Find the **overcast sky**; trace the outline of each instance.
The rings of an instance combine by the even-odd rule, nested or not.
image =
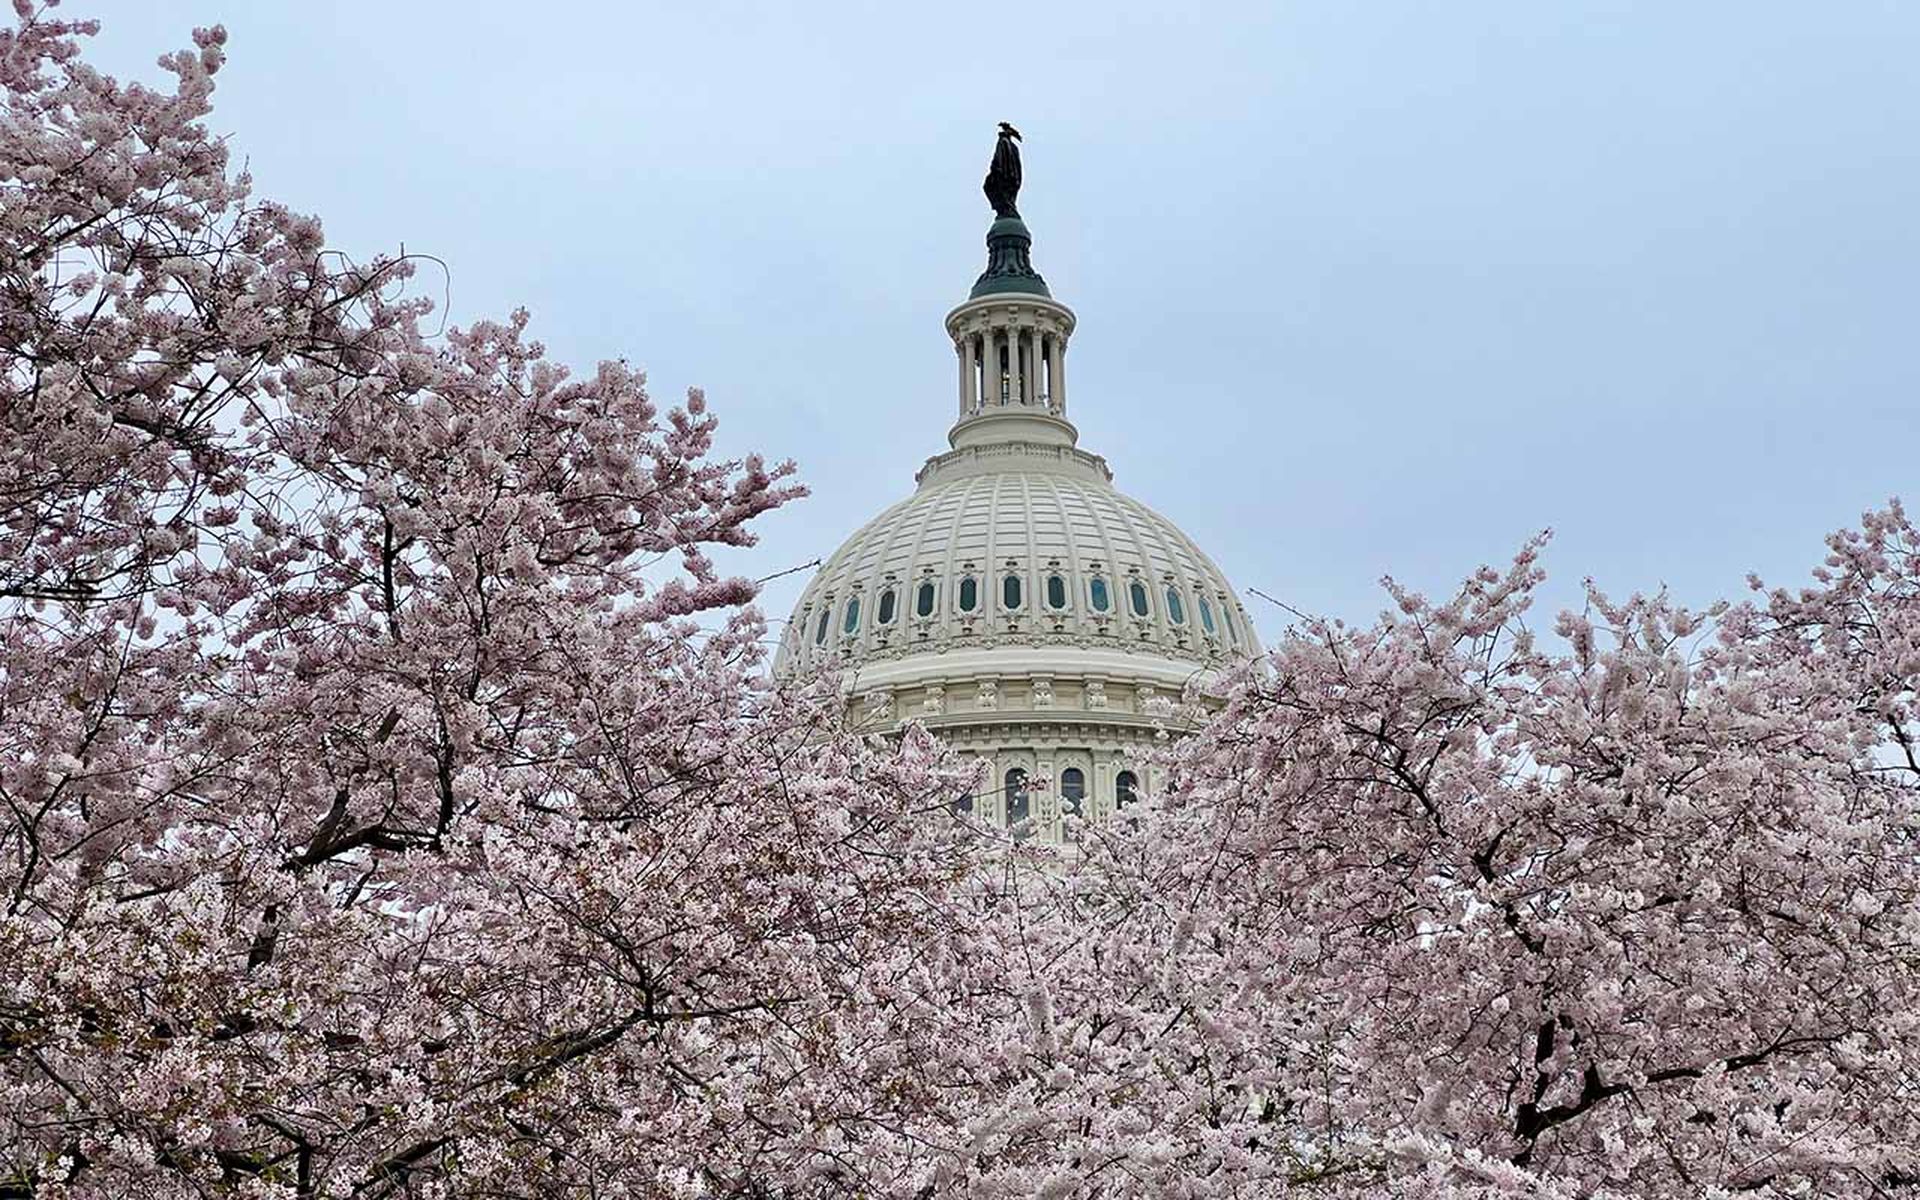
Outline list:
[[[331,243],[359,257],[404,246],[447,260],[456,323],[527,306],[552,353],[581,367],[619,355],[646,366],[656,397],[704,386],[729,448],[797,459],[814,496],[765,520],[762,545],[733,566],[758,576],[825,555],[879,508],[909,493],[918,463],[943,447],[955,389],[942,319],[979,273],[990,212],[978,188],[1000,119],[1025,132],[1024,212],[1054,295],[1074,308],[1072,417],[1125,489],[1180,523],[1233,579],[1307,610],[1365,620],[1383,607],[1383,572],[1434,591],[1551,526],[1549,607],[1576,601],[1585,575],[1617,594],[1667,585],[1689,603],[1741,592],[1748,571],[1797,584],[1822,553],[1822,534],[1911,486],[1920,432],[1920,340],[1913,291],[1920,274],[1920,4],[1096,4],[372,3],[68,0],[64,12],[105,22],[89,57],[115,75],[156,79],[153,59],[199,24],[226,23],[231,37],[212,122],[251,163],[259,192],[324,218]],[[770,588],[767,609],[783,617],[803,578]],[[1270,637],[1285,614],[1246,600]]]

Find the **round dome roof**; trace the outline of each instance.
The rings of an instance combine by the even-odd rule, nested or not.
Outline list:
[[[890,719],[896,694],[942,720],[1003,721],[1013,712],[1046,714],[1057,723],[1077,712],[1108,720],[1142,716],[1150,699],[1260,650],[1248,619],[1221,571],[1173,523],[1114,488],[1105,460],[1078,447],[1078,432],[1068,417],[1067,352],[1078,318],[1051,295],[1030,262],[1031,235],[1022,221],[1008,213],[988,230],[988,271],[945,321],[957,364],[957,418],[947,433],[950,450],[929,460],[917,475],[918,490],[853,534],[824,564],[802,594],[781,640],[774,671],[784,677],[836,665],[846,690],[864,694],[876,714]],[[948,697],[948,690],[971,687],[972,698]],[[1003,683],[1021,694],[1002,704]]]
[[[1116,489],[1102,459],[1071,446],[1013,442],[964,447],[928,461],[915,495],[889,508],[851,536],[821,567],[794,609],[776,660],[776,674],[835,663],[854,688],[889,686],[934,676],[985,670],[1119,675],[1175,686],[1259,648],[1245,614],[1220,570],[1172,522]]]

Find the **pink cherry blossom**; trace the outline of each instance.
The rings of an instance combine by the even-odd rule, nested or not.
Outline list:
[[[178,80],[171,94],[105,79],[76,54],[83,29],[27,5],[0,50],[9,107],[0,135],[6,287],[1,288],[0,603],[0,1194],[70,1197],[727,1194],[773,1179],[867,1179],[878,1193],[930,1170],[909,1134],[945,1108],[915,1060],[942,1013],[926,997],[960,993],[957,940],[975,845],[954,828],[918,820],[960,785],[931,741],[874,747],[837,730],[837,697],[766,690],[751,583],[718,575],[705,549],[749,544],[752,518],[796,496],[789,466],[711,458],[714,420],[699,394],[664,412],[620,362],[578,377],[544,357],[524,312],[429,339],[405,257],[352,262],[327,249],[317,221],[253,196],[204,120],[225,37],[214,29],[162,63]]]
[[[1222,693],[1224,708],[1170,756],[1168,784],[1144,820],[1086,832],[1073,867],[1038,878],[1048,914],[1031,920],[1035,982],[1049,995],[1047,1091],[1029,1092],[1020,1129],[1081,1166],[1083,1194],[1237,1195],[1894,1196],[1920,1187],[1920,1129],[1907,1098],[1920,1056],[1915,782],[1913,691],[1920,660],[1920,539],[1897,505],[1836,536],[1816,587],[1694,613],[1662,595],[1617,601],[1591,590],[1586,612],[1559,618],[1565,648],[1550,649],[1524,624],[1540,543],[1437,602],[1388,584],[1397,608],[1369,629],[1310,621]]]
[[[750,544],[755,517],[798,496],[789,465],[713,458],[714,417],[698,392],[664,412],[622,362],[576,375],[546,357],[524,312],[431,337],[407,257],[343,258],[314,219],[255,195],[205,121],[226,38],[215,28],[163,60],[171,89],[117,84],[84,62],[85,26],[24,0],[0,44],[0,426],[0,1198],[775,1197],[1055,1198],[1897,1196],[1920,1189],[1916,698],[1920,661],[1920,537],[1897,504],[1834,536],[1811,584],[1693,611],[1668,596],[1590,597],[1543,632],[1526,624],[1543,542],[1436,601],[1388,581],[1391,610],[1370,626],[1304,621],[1262,661],[1188,699],[1193,734],[1164,748],[1162,791],[1055,852],[950,814],[982,781],[919,727],[876,738],[850,728],[839,680],[769,686],[751,583],[719,574],[709,550]]]

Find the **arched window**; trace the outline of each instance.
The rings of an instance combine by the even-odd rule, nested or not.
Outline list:
[[[860,609],[860,599],[856,596],[848,599],[846,606],[842,632],[849,635],[853,634],[858,628]]]
[[[970,816],[974,810],[974,796],[969,792],[963,792],[956,795],[950,802],[950,810],[954,816]]]
[[[1003,607],[1009,611],[1018,610],[1021,606],[1023,597],[1022,592],[1022,581],[1018,574],[1010,572],[1003,577],[1003,591],[1002,595]]]
[[[1146,618],[1149,614],[1149,601],[1147,589],[1143,582],[1135,578],[1130,584],[1128,589],[1131,607],[1135,617]]]
[[[1211,607],[1206,597],[1202,596],[1198,600],[1198,607],[1201,623],[1206,633],[1213,636],[1216,632],[1216,625]]]
[[[1061,773],[1060,792],[1064,812],[1077,816],[1081,814],[1081,806],[1086,794],[1085,774],[1078,767],[1068,767]]]
[[[824,643],[826,639],[831,619],[830,615],[831,603],[830,600],[823,604],[815,630],[814,640],[816,645]]]
[[[936,587],[932,581],[924,581],[918,586],[915,607],[916,615],[922,618],[929,618],[934,614],[936,598]]]
[[[891,624],[895,616],[896,598],[895,588],[889,587],[882,592],[878,605],[876,615],[878,624],[883,626]]]
[[[1007,823],[1010,827],[1028,819],[1030,812],[1030,796],[1027,784],[1027,773],[1023,768],[1015,767],[1007,770],[1004,776],[1004,796]]]
[[[1136,774],[1129,770],[1123,770],[1116,776],[1116,807],[1124,807],[1138,799],[1138,779]]]
[[[1166,590],[1166,603],[1169,620],[1176,625],[1184,625],[1185,621],[1184,606],[1178,591],[1173,585],[1169,584]]]
[[[958,598],[961,612],[974,612],[978,606],[978,585],[976,579],[971,576],[966,576],[960,581]]]
[[[1065,579],[1057,573],[1048,575],[1046,583],[1046,601],[1049,607],[1056,610],[1064,609],[1067,604],[1067,589]]]
[[[1222,613],[1228,635],[1231,641],[1237,645],[1239,640],[1237,626],[1234,620],[1231,605],[1223,604]]]
[[[1089,594],[1090,604],[1094,611],[1103,613],[1109,611],[1111,603],[1108,585],[1104,578],[1099,576],[1094,576],[1089,585]]]

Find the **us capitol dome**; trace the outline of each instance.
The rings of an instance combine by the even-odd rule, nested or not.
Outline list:
[[[1004,125],[986,187],[998,215],[987,233],[988,263],[966,300],[946,316],[957,381],[956,420],[947,433],[950,449],[924,462],[913,494],[868,521],[823,563],[794,608],[775,658],[775,678],[792,680],[830,669],[838,674],[856,723],[883,732],[917,720],[962,754],[988,761],[992,786],[970,800],[977,818],[1053,841],[1061,838],[1064,812],[1101,821],[1153,786],[1146,755],[1169,731],[1171,704],[1233,662],[1261,651],[1251,624],[1221,569],[1173,523],[1116,488],[1105,458],[1081,448],[1068,412],[1067,355],[1077,319],[1031,266],[1031,235],[1014,206],[1020,171],[1016,133]]]

